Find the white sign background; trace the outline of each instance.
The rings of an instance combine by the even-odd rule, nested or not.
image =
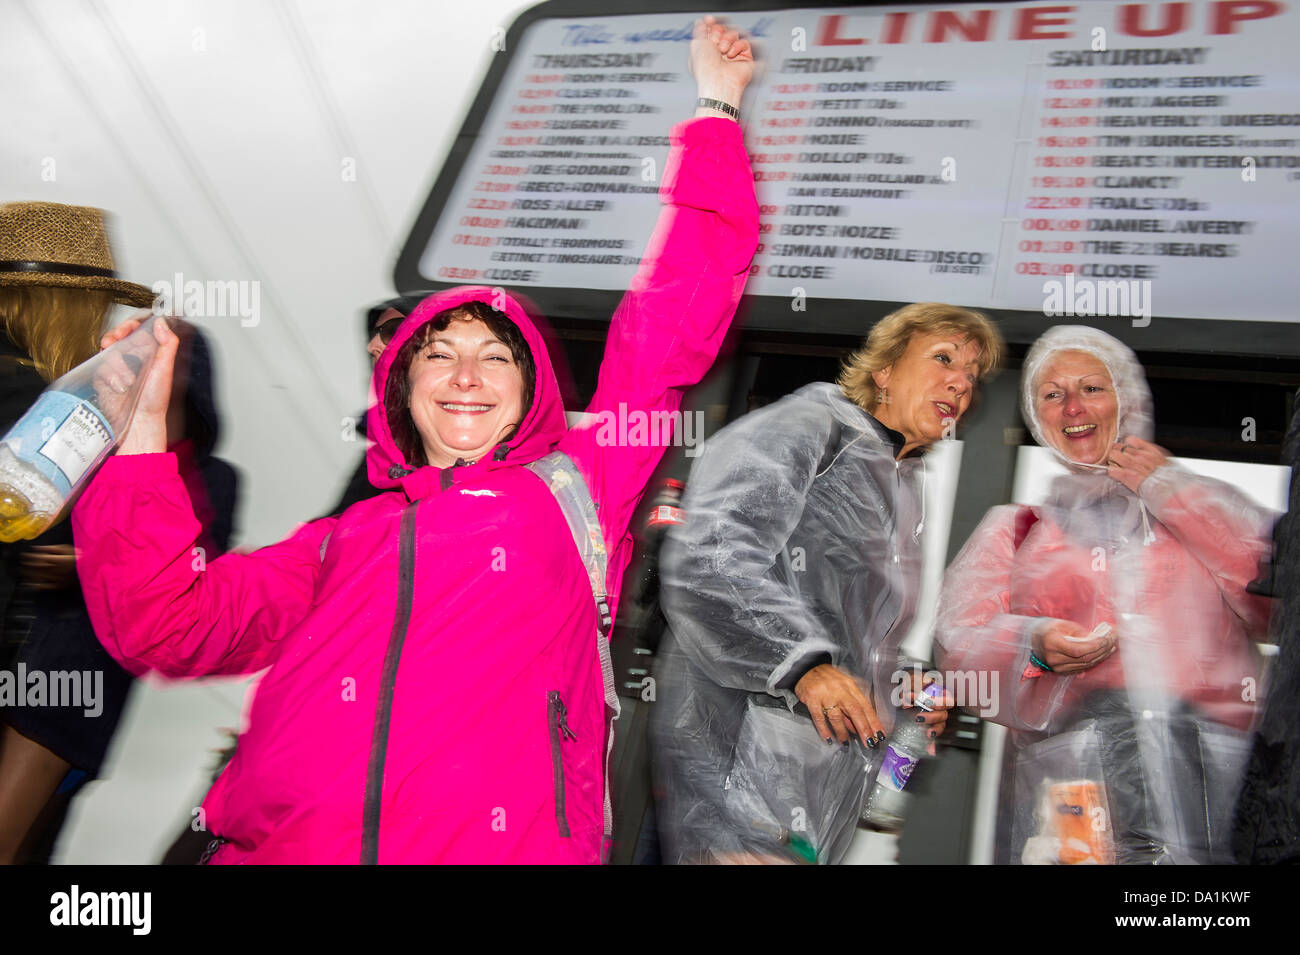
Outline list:
[[[991,4],[986,7],[884,7],[739,13],[731,19],[760,43],[765,70],[743,104],[747,141],[755,169],[764,232],[747,291],[761,295],[883,300],[941,300],[979,307],[1040,310],[1051,279],[1148,280],[1152,313],[1169,317],[1294,321],[1300,282],[1292,259],[1300,241],[1300,115],[1295,50],[1300,47],[1300,17],[1289,4],[1266,11],[1209,0],[1180,3]],[[694,85],[685,68],[691,14],[541,20],[527,29],[420,261],[422,275],[434,281],[619,290],[629,283],[658,211],[656,192],[671,124],[691,115]]]

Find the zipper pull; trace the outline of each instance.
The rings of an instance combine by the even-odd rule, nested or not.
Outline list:
[[[212,857],[228,840],[220,836],[209,841],[197,864],[202,865],[207,864]]]
[[[558,726],[563,735],[570,739],[576,739],[577,737],[567,723],[567,709],[561,697],[556,693],[556,699],[558,706]]]

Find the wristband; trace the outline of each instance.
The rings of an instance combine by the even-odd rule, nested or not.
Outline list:
[[[711,108],[728,114],[738,121],[739,119],[739,110],[735,107],[723,101],[704,97],[697,98],[697,107]]]
[[[1029,658],[1032,664],[1041,670],[1047,672],[1054,672],[1051,667],[1037,657],[1031,649]]]

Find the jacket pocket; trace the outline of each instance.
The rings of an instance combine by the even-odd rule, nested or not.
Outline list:
[[[567,724],[567,711],[559,691],[548,691],[548,723],[549,727],[556,819],[559,835],[565,839],[571,836],[565,809],[565,782],[562,747],[565,739],[576,739],[576,735]]]
[[[1113,864],[1116,860],[1115,832],[1127,829],[1125,820],[1130,814],[1125,808],[1112,805],[1114,793],[1107,792],[1102,750],[1106,743],[1096,720],[1086,720],[1067,730],[1020,748],[1015,754],[1011,863],[1016,864]],[[1139,773],[1131,780],[1134,799],[1120,798],[1125,805],[1146,806]]]
[[[792,713],[783,700],[760,692],[749,696],[735,744],[730,771],[724,783],[723,802],[737,838],[746,851],[811,859],[823,864],[838,863],[848,850],[875,763],[860,743],[826,745],[803,707]]]

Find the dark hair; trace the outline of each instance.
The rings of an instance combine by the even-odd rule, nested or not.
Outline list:
[[[395,444],[409,466],[418,467],[428,465],[423,444],[410,411],[411,391],[409,376],[410,367],[417,353],[427,345],[437,333],[446,330],[453,320],[478,320],[483,322],[498,340],[507,346],[515,362],[519,365],[523,380],[521,422],[531,408],[536,384],[536,363],[520,329],[503,313],[480,301],[470,301],[438,313],[421,326],[399,350],[389,370],[385,394],[385,413]],[[513,431],[506,439],[515,436]]]
[[[378,302],[367,310],[366,317],[366,340],[369,341],[377,331],[379,317],[388,310],[395,310],[405,317],[412,313],[423,299],[435,293],[430,291],[425,291],[405,295],[401,295]]]

